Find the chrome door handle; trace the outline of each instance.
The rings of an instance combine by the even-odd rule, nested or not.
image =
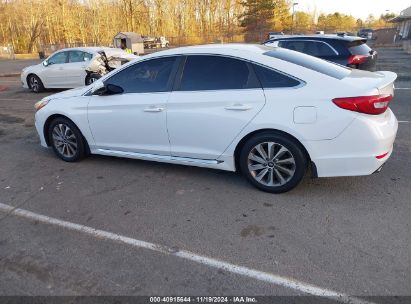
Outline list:
[[[226,106],[225,108],[226,110],[243,111],[249,110],[253,108],[252,107],[251,105],[241,104],[232,104],[234,105]]]
[[[163,107],[151,106],[152,107],[148,107],[144,109],[144,112],[160,112],[164,111],[164,108]]]

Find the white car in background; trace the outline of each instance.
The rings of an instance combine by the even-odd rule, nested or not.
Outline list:
[[[103,77],[90,86],[49,96],[36,103],[36,127],[43,147],[52,147],[57,156],[66,161],[77,161],[90,153],[187,165],[242,172],[253,185],[262,190],[275,193],[284,192],[296,187],[310,166],[313,177],[367,175],[378,171],[391,155],[398,126],[396,118],[388,106],[393,96],[393,84],[397,74],[390,72],[369,72],[351,69],[287,49],[254,45],[228,44],[223,45],[195,46],[168,50],[145,56]]]
[[[122,65],[122,63],[130,61],[139,57],[128,53],[120,49],[99,47],[81,47],[75,48],[62,49],[54,53],[40,64],[27,67],[22,70],[21,77],[21,81],[24,88],[28,88],[37,93],[49,88],[73,88],[88,85],[106,73]],[[113,63],[111,67],[104,65],[108,59],[108,64]]]

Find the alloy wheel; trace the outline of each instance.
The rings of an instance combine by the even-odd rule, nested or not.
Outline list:
[[[31,76],[30,79],[30,88],[35,92],[39,91],[39,83],[37,78],[33,76]]]
[[[296,162],[294,156],[287,148],[280,144],[275,142],[262,142],[253,147],[249,153],[248,158],[248,169],[252,177],[259,183],[266,186],[282,186],[292,179],[296,170]]]
[[[75,135],[71,129],[67,125],[59,123],[53,128],[52,135],[53,142],[55,147],[62,156],[69,158],[71,158],[75,156],[77,152],[77,139]]]

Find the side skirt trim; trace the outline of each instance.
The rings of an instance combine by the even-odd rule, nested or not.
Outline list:
[[[202,159],[183,157],[172,156],[152,154],[145,153],[129,152],[120,151],[104,149],[97,149],[95,153],[111,156],[124,157],[140,159],[157,161],[170,162],[189,163],[207,165],[217,165],[224,162],[220,160],[214,160]]]

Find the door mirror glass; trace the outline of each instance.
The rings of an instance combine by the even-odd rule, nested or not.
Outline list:
[[[98,96],[107,95],[111,95],[122,94],[124,91],[122,87],[112,84],[103,85],[105,84],[101,81],[99,80],[95,82],[92,92],[92,95],[100,95]]]
[[[124,92],[123,88],[119,86],[112,84],[108,84],[105,86],[106,90],[106,94],[110,95],[121,94]]]

